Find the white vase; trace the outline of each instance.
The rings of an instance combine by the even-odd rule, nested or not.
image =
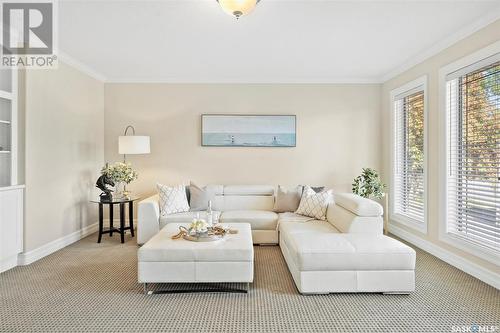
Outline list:
[[[115,183],[115,191],[113,195],[114,198],[119,199],[125,198],[127,195],[128,194],[126,190],[126,183],[122,181]]]

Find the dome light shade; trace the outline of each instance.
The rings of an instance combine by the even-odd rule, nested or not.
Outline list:
[[[256,5],[260,0],[217,0],[220,5],[225,12],[236,17],[236,19],[244,15],[248,14],[254,9]]]

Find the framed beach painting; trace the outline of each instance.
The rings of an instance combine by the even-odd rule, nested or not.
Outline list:
[[[206,114],[202,116],[202,146],[229,147],[296,147],[296,115],[228,115]]]

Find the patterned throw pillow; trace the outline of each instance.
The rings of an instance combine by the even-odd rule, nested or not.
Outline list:
[[[184,185],[178,185],[172,187],[160,184],[157,184],[158,194],[159,192],[159,197],[160,215],[163,216],[170,214],[176,213],[185,212],[189,211],[189,206]]]
[[[319,186],[315,187],[313,186],[309,186],[313,191],[314,189],[314,192],[318,193],[324,191],[325,187],[326,186]],[[305,188],[308,186],[305,185],[299,185],[301,188],[301,193],[303,193]]]
[[[321,220],[326,220],[326,214],[328,206],[333,200],[333,194],[332,190],[324,191],[317,193],[310,187],[306,186],[304,189],[298,209],[295,213],[306,216],[315,218]]]

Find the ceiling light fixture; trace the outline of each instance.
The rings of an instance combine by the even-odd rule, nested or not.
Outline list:
[[[230,15],[235,16],[237,20],[242,16],[249,14],[255,7],[260,0],[217,0],[217,1],[225,12]]]

